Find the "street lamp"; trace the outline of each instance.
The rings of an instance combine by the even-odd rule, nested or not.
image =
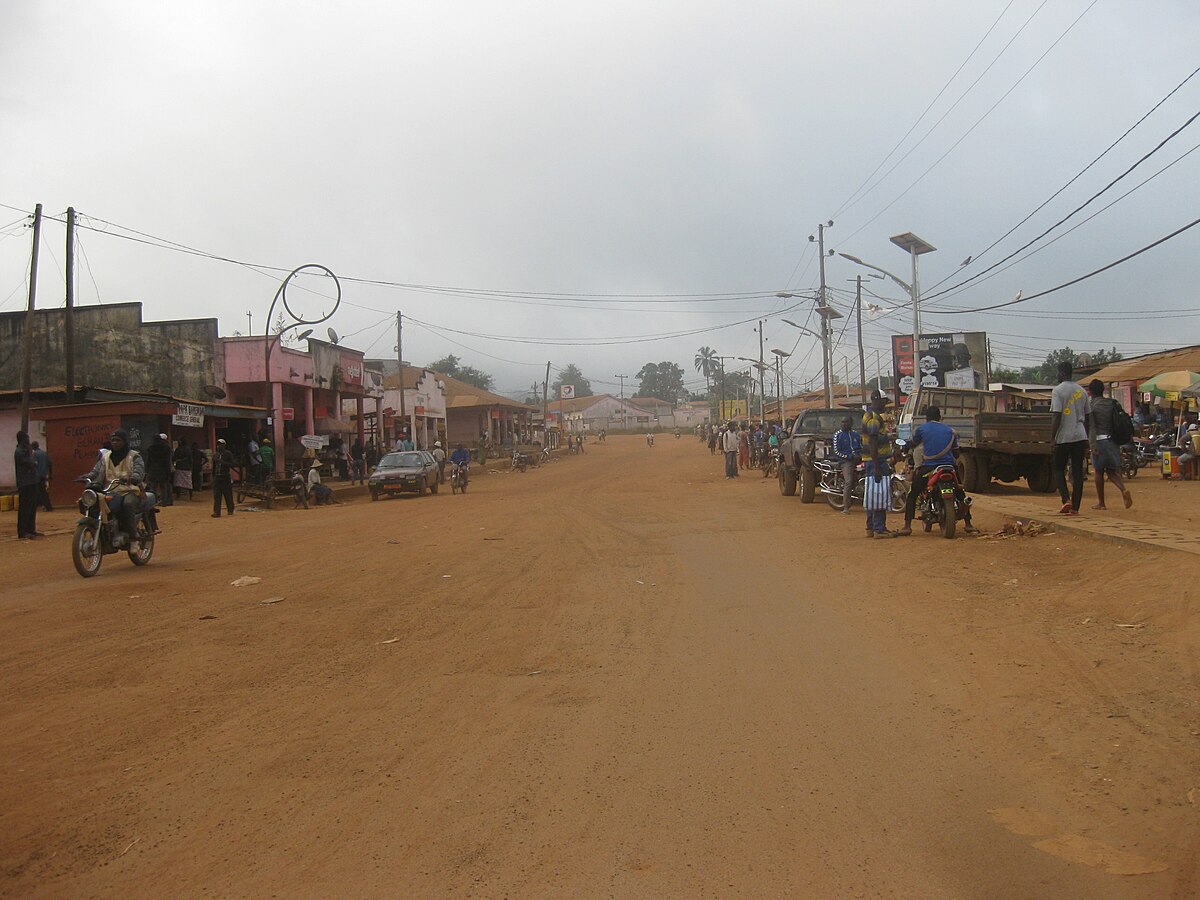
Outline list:
[[[912,280],[910,284],[887,270],[864,261],[854,256],[844,253],[838,253],[844,258],[858,265],[877,271],[890,278],[905,290],[911,298],[913,310],[912,339],[913,345],[914,378],[916,382],[916,393],[919,393],[920,383],[918,372],[920,329],[920,292],[918,262],[918,256],[937,250],[932,245],[911,233],[904,233],[890,237],[891,242],[909,253],[911,261]]]
[[[785,358],[790,357],[791,353],[777,348],[772,348],[771,352],[775,355],[776,359],[775,363],[779,419],[781,426],[785,423],[786,417],[785,400],[783,396],[783,384],[782,363]]]
[[[738,360],[748,362],[759,373],[760,403],[760,421],[765,420],[765,393],[763,390],[763,373],[771,368],[761,361],[743,357],[737,357]]]
[[[270,374],[270,361],[274,345],[282,340],[287,331],[304,326],[314,326],[330,319],[340,306],[341,298],[340,282],[335,274],[325,266],[318,264],[307,264],[294,269],[284,278],[276,292],[265,320],[264,381],[266,396],[265,402],[266,418],[271,424],[276,446],[276,472],[269,473],[273,477],[279,470],[279,466],[285,462],[282,422],[275,415],[274,399]],[[318,319],[309,320],[296,313],[288,303],[287,289],[293,278],[301,272],[309,269],[316,270],[329,276],[333,280],[336,290],[332,308]],[[293,321],[282,325],[272,340],[271,325],[276,305],[281,299],[284,309]],[[306,337],[313,332],[310,327],[300,337]]]
[[[822,332],[817,336],[821,339],[823,348],[823,372],[825,403],[827,408],[833,407],[831,373],[832,366],[831,347],[832,342],[831,325],[832,320],[843,316],[835,308],[827,304],[823,294],[818,299],[816,310],[821,317]],[[788,292],[777,292],[775,296],[782,299],[799,297],[804,296]],[[803,330],[807,330],[786,319],[784,321]],[[811,335],[816,333],[808,331]]]

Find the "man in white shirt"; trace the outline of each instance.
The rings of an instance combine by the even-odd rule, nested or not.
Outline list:
[[[739,435],[734,423],[730,422],[721,435],[721,446],[725,456],[727,478],[738,478],[737,460],[739,445]]]
[[[440,441],[435,441],[432,454],[438,466],[439,474],[439,483],[445,483],[445,470],[446,454]]]
[[[1070,361],[1059,362],[1057,373],[1059,382],[1052,392],[1051,402],[1052,422],[1051,437],[1053,444],[1053,473],[1062,503],[1060,514],[1071,516],[1078,515],[1084,489],[1084,459],[1089,447],[1088,434],[1090,407],[1087,394],[1081,386],[1073,381],[1073,367]],[[1064,471],[1069,460],[1072,469],[1071,488],[1069,493]]]

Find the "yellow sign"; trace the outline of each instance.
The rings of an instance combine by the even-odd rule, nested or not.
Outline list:
[[[721,403],[721,419],[725,420],[747,416],[747,401],[743,400],[726,400]]]

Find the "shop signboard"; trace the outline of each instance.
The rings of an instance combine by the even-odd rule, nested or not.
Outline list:
[[[917,388],[947,387],[951,388],[986,389],[986,373],[989,369],[986,332],[967,332],[959,333],[921,335],[918,352],[914,354],[912,335],[892,335],[892,346],[897,405],[902,405]]]
[[[284,421],[294,421],[295,415],[295,409],[290,407],[283,407],[280,411],[280,418]]]
[[[175,412],[172,416],[172,426],[200,428],[204,426],[204,407],[197,404],[178,403]]]
[[[726,400],[721,403],[721,418],[725,420],[747,416],[747,401],[743,400]],[[643,420],[639,417],[639,421]]]
[[[304,435],[300,437],[301,444],[307,449],[318,450],[328,446],[329,440],[328,435]]]

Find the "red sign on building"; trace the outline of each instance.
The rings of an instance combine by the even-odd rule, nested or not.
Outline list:
[[[283,421],[294,421],[295,416],[295,412],[294,408],[284,407],[280,411],[280,416]]]

